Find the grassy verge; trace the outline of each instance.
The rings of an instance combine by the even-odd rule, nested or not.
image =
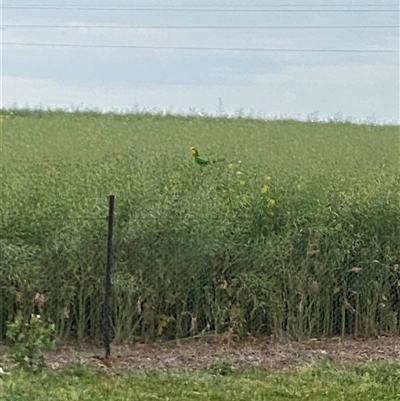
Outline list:
[[[123,373],[117,374],[105,373],[82,367],[72,367],[57,371],[46,371],[34,375],[13,369],[10,375],[1,375],[0,380],[0,398],[5,401],[28,401],[50,399],[55,401],[86,400],[94,401],[141,400],[168,400],[172,401],[185,400],[207,401],[214,400],[256,401],[267,400],[281,401],[288,400],[307,400],[312,401],[327,400],[378,401],[399,400],[400,388],[400,368],[399,364],[367,365],[349,368],[335,368],[322,364],[304,366],[293,372],[275,372],[258,369],[244,372],[232,372],[224,365],[212,367],[206,370],[192,371],[152,371],[140,374],[131,374]]]

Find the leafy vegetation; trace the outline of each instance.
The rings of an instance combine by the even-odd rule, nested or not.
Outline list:
[[[6,110],[1,121],[2,156],[0,177],[2,185],[0,243],[0,330],[4,339],[7,324],[20,310],[25,320],[38,311],[34,294],[43,294],[45,301],[39,314],[46,320],[54,321],[58,339],[100,338],[107,222],[107,195],[116,194],[115,245],[113,280],[113,327],[117,341],[139,336],[164,339],[199,334],[205,331],[232,331],[241,337],[250,332],[280,335],[286,333],[295,338],[351,333],[368,336],[384,332],[397,333],[400,327],[400,245],[399,129],[394,126],[357,125],[339,122],[321,123],[243,119],[184,117],[143,114],[109,114]],[[204,166],[194,164],[189,150],[192,146],[211,158],[226,158],[225,162]]]
[[[19,312],[16,317],[15,321],[9,323],[7,329],[7,338],[11,341],[12,345],[7,354],[7,358],[12,362],[25,369],[32,370],[41,369],[45,367],[45,359],[42,353],[44,349],[52,349],[54,345],[53,333],[54,335],[54,324],[47,324],[41,320],[40,315],[31,315],[29,322],[23,320],[21,312]]]
[[[381,365],[370,364],[353,368],[334,368],[324,364],[303,366],[294,372],[272,372],[260,369],[243,372],[230,372],[222,375],[214,370],[188,371],[151,371],[139,374],[130,374],[122,373],[116,374],[104,373],[80,366],[58,371],[44,371],[35,375],[16,370],[7,375],[0,377],[0,397],[5,401],[17,401],[51,399],[56,401],[69,400],[151,400],[157,399],[180,400],[266,400],[272,399],[277,401],[284,400],[352,400],[357,401],[372,400],[397,400],[400,389],[400,368],[398,364],[388,363]]]

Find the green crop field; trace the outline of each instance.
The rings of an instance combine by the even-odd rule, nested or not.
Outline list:
[[[167,338],[183,337],[207,331],[223,332],[230,329],[237,335],[286,333],[295,338],[338,335],[351,333],[368,336],[384,332],[398,333],[400,326],[400,250],[399,127],[364,125],[336,122],[330,123],[166,116],[141,113],[123,115],[88,112],[71,113],[43,111],[3,110],[1,118],[1,216],[0,238],[1,334],[5,334],[5,323],[20,309],[26,317],[37,308],[44,318],[54,321],[59,339],[101,338],[102,295],[107,232],[107,195],[115,194],[116,203],[113,277],[113,323],[116,339],[123,340],[135,336]],[[194,145],[202,158],[225,159],[209,166],[195,165],[189,150]],[[44,301],[36,304],[32,301],[37,293],[45,295]]]

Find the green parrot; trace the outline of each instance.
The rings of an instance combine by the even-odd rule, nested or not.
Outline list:
[[[225,159],[214,160],[212,161],[203,159],[200,157],[197,149],[193,147],[191,147],[190,150],[191,153],[194,158],[195,163],[205,166],[205,165],[209,165],[212,163],[214,163],[225,160]]]
[[[195,162],[200,165],[209,165],[210,163],[210,161],[209,160],[205,160],[200,157],[197,149],[193,147],[191,147],[190,150]]]

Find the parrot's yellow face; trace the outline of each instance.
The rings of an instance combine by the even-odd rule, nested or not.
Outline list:
[[[192,147],[191,146],[190,151],[193,156],[198,156],[198,152],[196,148]]]

